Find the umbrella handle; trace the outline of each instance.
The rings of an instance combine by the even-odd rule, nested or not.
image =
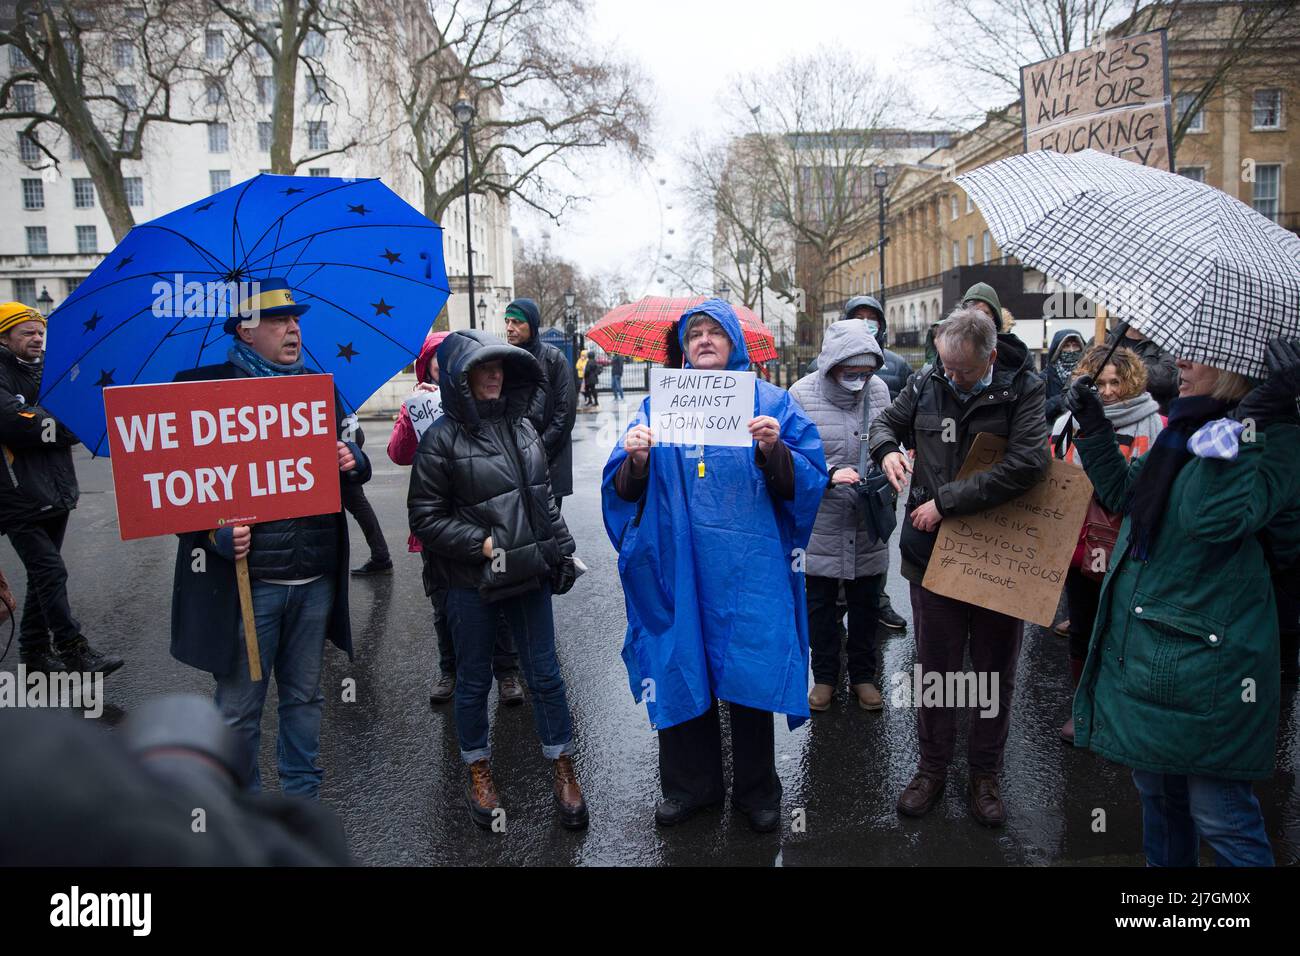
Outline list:
[[[1109,364],[1116,350],[1122,342],[1130,326],[1129,321],[1122,321],[1115,329],[1116,335],[1098,370],[1099,371]],[[1062,435],[1071,430],[1074,423],[1073,413],[1070,412],[1064,427]]]

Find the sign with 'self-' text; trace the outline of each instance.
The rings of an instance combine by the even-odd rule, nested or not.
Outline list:
[[[418,441],[432,424],[438,420],[443,415],[440,391],[417,391],[403,401]]]
[[[1068,154],[1090,148],[1144,165],[1172,172],[1173,148],[1166,33],[1164,29],[1112,40],[1020,68],[1025,151],[1044,149]]]
[[[298,375],[104,388],[105,409],[120,530],[122,540],[337,512],[341,509],[333,381],[330,375]]]
[[[749,447],[753,442],[747,426],[754,417],[755,372],[743,371],[652,368],[650,372],[650,427],[657,443],[673,445]]]
[[[1052,624],[1093,489],[1082,468],[1053,458],[1045,478],[1024,494],[995,508],[971,514],[943,518],[922,585],[930,591],[1048,627]],[[1001,460],[1006,440],[987,433],[978,434],[956,480],[961,480],[988,469]]]

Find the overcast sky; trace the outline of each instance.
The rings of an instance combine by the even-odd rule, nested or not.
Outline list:
[[[924,68],[928,29],[922,0],[656,0],[591,0],[594,17],[592,32],[598,42],[614,46],[639,63],[652,80],[657,122],[652,143],[656,155],[647,172],[608,160],[586,184],[592,197],[579,213],[569,214],[559,228],[525,212],[515,211],[514,221],[525,241],[540,241],[543,230],[549,230],[552,248],[590,272],[619,268],[629,275],[631,297],[656,293],[653,251],[661,246],[680,255],[685,249],[681,204],[672,192],[680,177],[674,160],[683,139],[694,130],[715,126],[720,113],[718,99],[736,75],[770,67],[789,57],[812,53],[824,45],[839,44],[859,52],[885,74],[906,76],[914,97],[925,109],[938,107],[939,85]],[[929,126],[923,117],[917,117],[916,128]]]

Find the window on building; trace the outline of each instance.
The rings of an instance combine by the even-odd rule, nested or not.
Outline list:
[[[36,296],[35,279],[29,278],[17,278],[12,280],[13,292],[13,296],[14,300],[34,307],[36,300]]]
[[[273,97],[273,77],[267,76],[259,75],[255,77],[256,83],[256,94],[258,103],[264,105],[271,104]]]
[[[219,30],[206,30],[205,35],[205,55],[207,60],[214,61],[223,59],[225,55],[225,40],[223,32]]]
[[[206,100],[209,105],[219,105],[225,102],[225,92],[224,87],[220,80],[213,78],[209,78],[206,82]]]
[[[26,238],[27,254],[32,255],[43,255],[48,254],[48,242],[46,226],[27,226],[26,231]]]
[[[118,84],[116,88],[117,97],[127,111],[134,111],[138,109],[137,93],[135,85],[131,84]]]
[[[228,124],[216,122],[208,124],[208,152],[218,154],[228,153],[229,146]]]
[[[25,163],[32,163],[39,162],[41,158],[41,153],[34,134],[29,134],[22,132],[18,132],[18,139],[20,160]]]
[[[276,12],[275,5],[275,0],[255,0],[254,7],[256,13],[261,14],[271,14]]]
[[[959,202],[957,194],[953,194],[950,198],[951,202],[950,204],[951,208],[951,219],[955,221],[958,217],[959,213]]]
[[[1190,93],[1184,93],[1176,95],[1176,121],[1181,122],[1191,109],[1197,95]],[[1205,132],[1204,109],[1197,109],[1187,127],[1186,132]]]
[[[308,145],[310,149],[317,150],[329,149],[328,130],[328,123],[324,121],[309,121],[308,125]]]
[[[230,172],[227,168],[222,170],[210,170],[210,194],[214,194],[230,187]]]
[[[987,263],[991,261],[992,257],[992,252],[991,237],[989,231],[985,230],[982,236],[982,247],[983,261]]]
[[[137,132],[136,128],[126,128],[121,131],[118,147],[120,151],[131,152],[135,149]]]
[[[309,32],[303,44],[303,51],[307,56],[316,57],[320,57],[324,54],[326,44],[324,35],[318,31],[313,30]]]
[[[74,139],[69,138],[69,159],[73,161],[81,161],[83,158],[82,150],[78,144]]]
[[[1263,89],[1254,91],[1253,102],[1253,129],[1278,129],[1282,127],[1283,119],[1282,110],[1283,106],[1282,91],[1278,89]]]
[[[950,268],[955,268],[960,265],[960,251],[959,242],[954,240],[951,246],[951,259],[949,265]]]
[[[973,202],[969,194],[966,197],[966,203],[965,212],[969,214],[974,211]]]
[[[975,241],[973,236],[968,236],[966,241],[967,247],[967,265],[975,265]]]
[[[37,178],[22,179],[23,209],[28,210],[44,209],[43,181]]]
[[[93,180],[89,178],[74,178],[72,181],[74,197],[74,208],[95,208],[95,196]]]
[[[144,205],[144,196],[143,181],[142,177],[125,177],[123,181],[125,194],[130,207],[140,207]]]
[[[1276,222],[1280,209],[1280,165],[1276,164],[1264,165],[1260,164],[1255,166],[1255,180],[1253,186],[1252,206],[1258,213]]]
[[[322,75],[313,76],[308,74],[307,79],[307,101],[309,104],[316,105],[327,103],[329,99],[326,90],[326,78]]]
[[[131,40],[123,39],[113,40],[113,56],[114,66],[118,69],[123,69],[133,67],[135,63],[135,49]]]
[[[30,83],[17,83],[12,88],[12,94],[15,112],[35,112],[36,106],[35,85]]]
[[[278,39],[277,30],[274,25],[266,25],[257,29],[261,42],[253,43],[252,48],[255,58],[259,60],[269,60],[271,55],[267,47],[278,48]]]
[[[83,281],[84,277],[65,277],[63,280],[65,297],[72,295]]]
[[[257,123],[258,146],[259,151],[265,152],[269,152],[271,148],[273,139],[273,130],[272,123],[268,121],[262,121]]]
[[[77,252],[81,254],[94,254],[98,252],[97,229],[96,225],[76,225],[76,232]]]
[[[19,72],[28,69],[31,65],[24,54],[16,47],[11,45],[9,48],[9,64],[12,72]]]
[[[1177,169],[1178,174],[1197,182],[1204,183],[1205,181],[1206,168],[1203,166],[1188,166],[1186,167],[1181,167]]]
[[[130,22],[137,23],[142,23],[145,19],[145,9],[141,6],[133,6],[125,8],[125,16]]]
[[[309,175],[312,177],[328,177],[332,174],[330,168],[326,167],[313,167],[309,169]]]

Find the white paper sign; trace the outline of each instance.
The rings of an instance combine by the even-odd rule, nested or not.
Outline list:
[[[651,368],[650,373],[650,426],[658,444],[748,447],[753,443],[747,427],[754,416],[755,372],[743,371]]]
[[[434,392],[419,391],[413,394],[403,402],[415,431],[417,439],[422,438],[427,429],[443,414],[440,391]]]

